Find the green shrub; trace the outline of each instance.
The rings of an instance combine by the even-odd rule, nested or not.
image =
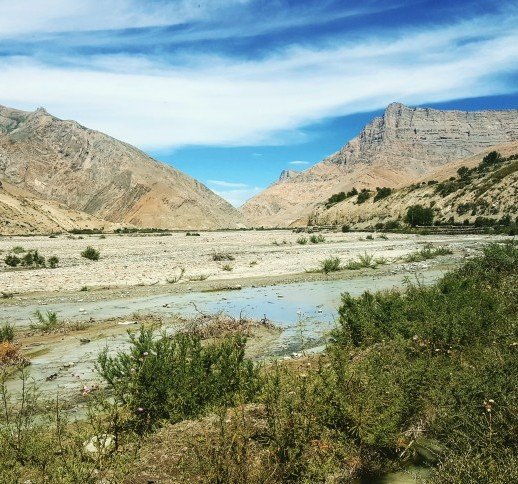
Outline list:
[[[332,257],[326,259],[321,262],[321,271],[326,274],[340,270],[340,259],[337,257]]]
[[[409,224],[413,227],[420,225],[421,226],[429,226],[433,224],[433,220],[434,216],[432,208],[427,208],[417,204],[409,207],[406,214],[405,222]]]
[[[344,224],[341,229],[342,233],[345,233],[350,232],[351,228],[350,225]]]
[[[14,339],[14,326],[7,322],[3,323],[0,327],[0,343],[7,342],[12,342]]]
[[[358,194],[357,199],[357,203],[360,204],[364,203],[366,201],[370,198],[371,194],[370,190],[366,189],[362,189],[360,193]]]
[[[130,348],[124,352],[120,352],[115,356],[109,356],[107,348],[99,355],[97,369],[113,391],[115,399],[133,415],[133,420],[139,431],[147,430],[162,420],[177,422],[187,418],[197,417],[209,409],[219,405],[229,406],[241,401],[249,401],[258,391],[260,383],[258,369],[244,355],[245,341],[241,336],[228,337],[218,344],[203,345],[199,336],[195,334],[181,333],[170,336],[163,334],[154,338],[153,330],[142,327],[138,334],[129,334]]]
[[[48,260],[49,267],[51,268],[55,268],[58,266],[59,262],[59,258],[56,256],[51,256]]]
[[[26,249],[24,247],[20,246],[16,246],[11,249],[12,254],[13,253],[16,254],[20,254],[26,252]]]
[[[231,261],[235,260],[235,257],[233,255],[226,253],[214,253],[212,256],[212,260],[215,261]]]
[[[93,261],[98,261],[100,257],[100,252],[94,248],[90,246],[87,246],[87,247],[81,254],[82,257]]]
[[[376,189],[377,191],[374,197],[373,201],[376,202],[391,195],[392,191],[392,189],[387,187],[377,187]]]
[[[306,245],[308,241],[307,237],[303,236],[297,238],[297,244],[304,245]]]
[[[21,264],[21,259],[15,255],[9,254],[4,258],[4,260],[5,264],[11,267],[16,267]]]
[[[46,332],[50,332],[55,330],[59,328],[62,324],[59,320],[56,312],[48,311],[44,314],[39,310],[34,313],[38,321],[35,323],[31,323],[30,326],[31,329]]]
[[[310,242],[314,244],[322,243],[326,240],[324,236],[320,234],[316,235],[314,234],[310,236]]]
[[[233,267],[229,264],[225,264],[222,266],[222,270],[225,271],[232,271],[233,269]]]
[[[440,256],[452,254],[451,250],[443,246],[435,247],[431,244],[426,244],[423,248],[418,251],[408,254],[405,258],[405,262],[419,262],[430,259]]]

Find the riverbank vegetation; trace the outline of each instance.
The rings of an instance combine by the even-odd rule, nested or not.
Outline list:
[[[410,283],[406,291],[365,293],[357,299],[344,293],[339,311],[339,322],[323,355],[267,364],[253,363],[244,357],[244,339],[235,335],[204,341],[191,332],[174,335],[157,335],[144,328],[130,339],[129,349],[114,356],[105,351],[99,356],[98,369],[105,381],[105,390],[84,389],[82,397],[88,409],[86,419],[76,424],[68,423],[59,401],[43,402],[28,382],[24,387],[25,397],[12,401],[4,381],[0,388],[3,407],[0,423],[0,481],[65,482],[211,482],[218,483],[349,482],[360,477],[371,478],[416,462],[430,468],[430,483],[504,483],[518,481],[516,376],[518,372],[518,247],[513,243],[488,246],[481,257],[471,260],[430,287]]]

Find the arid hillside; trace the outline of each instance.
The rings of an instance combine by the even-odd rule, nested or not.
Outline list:
[[[198,229],[233,228],[243,225],[243,217],[235,208],[197,181],[177,170],[153,159],[138,149],[99,132],[88,129],[73,121],[60,120],[40,108],[33,113],[0,107],[0,180],[8,183],[17,188],[28,190],[42,198],[59,202],[71,209],[84,212],[94,217],[116,223],[129,224],[139,227]]]
[[[373,188],[377,186],[398,187],[409,185],[444,165],[473,156],[495,145],[518,140],[518,110],[466,112],[458,111],[443,111],[425,108],[410,108],[396,102],[388,106],[383,116],[376,118],[364,128],[360,134],[345,145],[342,149],[311,168],[297,175],[279,181],[247,202],[242,209],[250,225],[259,226],[291,226],[306,225],[309,216],[319,203],[323,203],[333,194],[353,188]]]
[[[14,186],[4,181],[0,186],[0,235],[18,235],[55,233],[64,231],[88,229],[93,230],[111,230],[115,228],[115,224],[95,217],[85,213],[71,209],[59,202],[45,199],[28,191]]]
[[[366,200],[362,202],[358,195],[350,196],[337,203],[328,202],[318,205],[309,217],[317,225],[335,224],[352,226],[356,228],[371,228],[389,222],[403,222],[408,206],[419,205],[433,208],[435,219],[443,223],[460,222],[474,224],[478,217],[480,224],[486,219],[498,221],[507,216],[514,222],[518,215],[518,141],[495,147],[472,157],[440,167],[419,181],[406,187],[395,189],[385,197],[374,189],[366,195]],[[481,161],[492,151],[498,151],[504,160],[485,166]]]

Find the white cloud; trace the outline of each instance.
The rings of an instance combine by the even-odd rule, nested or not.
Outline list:
[[[288,164],[293,165],[307,165],[310,163],[306,161],[296,160],[288,163]]]
[[[215,11],[229,5],[247,3],[248,0],[184,0],[164,1],[112,0],[108,1],[92,0],[0,0],[0,37],[12,37],[25,34],[52,33],[58,32],[132,28],[155,26],[173,25],[185,22],[207,18]]]
[[[147,149],[164,149],[194,144],[235,146],[268,143],[279,139],[278,134],[296,131],[299,127],[328,117],[378,109],[394,101],[419,104],[463,97],[471,97],[516,91],[516,85],[504,79],[506,75],[515,72],[518,61],[518,25],[516,14],[505,17],[489,17],[444,28],[435,28],[425,31],[407,31],[394,38],[370,38],[353,42],[339,41],[336,45],[323,48],[292,47],[263,58],[246,61],[214,56],[195,56],[184,66],[169,66],[164,59],[112,56],[83,57],[81,66],[65,67],[40,63],[30,58],[4,56],[0,73],[0,104],[27,109],[44,106],[56,116],[75,119],[81,123]],[[11,3],[0,0],[3,7]]]
[[[247,184],[241,183],[230,182],[218,180],[207,180],[208,181],[206,183],[210,186],[215,186],[229,188],[246,188],[250,187]]]

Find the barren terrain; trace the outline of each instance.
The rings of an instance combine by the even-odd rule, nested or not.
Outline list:
[[[13,247],[22,247],[27,250],[38,250],[44,257],[59,256],[60,262],[56,269],[11,269],[1,262],[0,277],[0,291],[7,295],[15,294],[14,299],[0,300],[10,305],[21,296],[33,293],[56,295],[60,293],[78,293],[82,288],[81,297],[90,297],[91,289],[106,290],[122,289],[139,293],[219,289],[226,286],[262,284],[267,285],[272,283],[329,277],[319,273],[307,273],[318,268],[321,261],[330,257],[339,257],[344,264],[366,252],[378,258],[386,258],[388,263],[400,263],[403,256],[420,248],[424,244],[445,245],[453,251],[453,257],[464,257],[470,250],[490,241],[493,237],[485,235],[468,235],[464,236],[387,234],[386,239],[375,233],[370,241],[365,233],[325,233],[325,243],[300,245],[297,241],[302,234],[280,231],[249,231],[203,232],[198,236],[187,236],[182,232],[167,236],[153,235],[59,236],[52,238],[43,236],[29,237],[0,237],[0,257],[2,261]],[[88,245],[100,250],[100,258],[97,262],[88,260],[79,255]],[[214,255],[230,256],[230,260],[214,261]],[[349,277],[351,272],[346,270],[346,275],[334,273],[333,277]]]

